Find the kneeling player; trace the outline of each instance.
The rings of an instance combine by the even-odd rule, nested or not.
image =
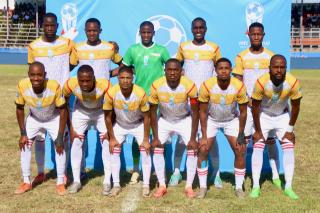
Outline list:
[[[227,138],[230,145],[235,155],[234,168],[235,172],[236,194],[239,197],[244,197],[244,193],[242,187],[245,175],[245,160],[246,146],[244,143],[244,132],[247,110],[248,99],[246,95],[246,89],[243,83],[230,75],[232,68],[231,62],[225,58],[219,58],[216,63],[216,69],[217,77],[213,77],[207,80],[201,85],[199,94],[200,110],[200,119],[202,135],[199,146],[198,173],[200,185],[199,198],[204,198],[207,190],[207,182],[208,167],[207,163],[208,153],[216,139],[217,134],[219,129],[222,129]],[[240,116],[237,110],[237,104],[239,106]]]
[[[27,191],[31,190],[30,176],[31,150],[34,139],[44,131],[47,131],[54,142],[56,150],[55,151],[55,156],[57,172],[57,181],[56,190],[59,195],[65,195],[64,176],[66,157],[64,149],[63,135],[66,124],[66,115],[65,100],[62,95],[61,89],[58,83],[54,80],[47,80],[45,69],[42,63],[38,62],[33,62],[29,67],[28,74],[29,78],[24,79],[19,82],[16,102],[16,113],[21,135],[19,142],[19,146],[21,151],[21,165],[23,178],[23,182],[19,188],[15,192],[15,194],[21,194]],[[30,113],[25,120],[24,107],[25,105],[29,105]]]
[[[110,87],[110,82],[105,79],[101,79],[95,80],[94,71],[92,67],[88,65],[82,65],[79,69],[76,78],[69,79],[65,84],[63,89],[63,93],[69,104],[68,100],[72,93],[76,99],[73,113],[72,114],[72,119],[70,123],[70,131],[72,147],[71,148],[71,159],[72,171],[74,180],[73,184],[69,187],[69,193],[77,193],[81,188],[80,174],[83,149],[85,133],[91,125],[95,126],[100,134],[100,140],[102,148],[102,155],[105,177],[103,183],[103,194],[108,195],[111,189],[110,178],[111,178],[110,159],[109,144],[106,138],[107,129],[106,128],[102,106],[105,93]]]
[[[256,131],[253,136],[254,142],[252,158],[252,165],[253,187],[249,197],[256,198],[260,196],[260,189],[259,182],[263,159],[263,151],[265,146],[265,142],[269,132],[274,130],[280,142],[283,150],[283,162],[285,178],[285,189],[284,193],[292,199],[298,199],[298,197],[292,189],[292,183],[294,168],[294,152],[295,136],[293,130],[295,124],[300,110],[300,102],[302,95],[299,82],[295,77],[288,73],[286,73],[286,60],[284,56],[280,55],[274,55],[270,60],[269,72],[260,77],[256,82],[252,96],[253,118]],[[291,117],[289,114],[289,107],[288,100],[291,99]]]
[[[166,192],[165,176],[164,145],[172,134],[179,134],[181,137],[187,148],[187,183],[185,189],[186,196],[190,198],[196,197],[192,187],[192,185],[196,171],[197,155],[196,151],[197,147],[196,137],[197,133],[199,118],[197,96],[197,89],[195,83],[183,76],[181,76],[182,69],[181,64],[177,59],[169,59],[165,65],[165,76],[152,83],[149,101],[151,105],[151,125],[154,136],[152,144],[154,148],[154,166],[159,183],[159,187],[155,194],[155,197],[162,197]],[[157,118],[157,112],[158,106],[159,104],[160,116],[159,121]],[[191,105],[191,112],[188,105],[188,104],[189,98]]]
[[[149,184],[151,169],[150,145],[149,140],[150,126],[149,109],[148,100],[145,91],[140,87],[134,84],[133,83],[133,72],[132,68],[124,66],[119,69],[118,78],[119,84],[115,85],[106,93],[103,108],[105,111],[105,118],[110,140],[111,164],[111,168],[114,187],[111,192],[111,196],[115,196],[119,194],[121,190],[119,177],[121,164],[120,160],[121,144],[124,142],[126,135],[133,135],[138,143],[140,148],[140,153],[142,157],[143,185],[143,196],[148,197],[150,193]],[[113,109],[116,116],[116,124],[112,126],[112,117]]]

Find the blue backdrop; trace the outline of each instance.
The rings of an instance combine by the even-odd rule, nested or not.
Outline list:
[[[226,1],[214,0],[161,0],[156,1],[146,0],[123,0],[119,1],[113,0],[96,0],[92,1],[84,0],[76,0],[72,1],[60,0],[48,1],[46,7],[48,12],[54,12],[58,17],[59,27],[58,32],[72,39],[77,42],[86,40],[84,29],[84,24],[87,19],[93,17],[97,18],[101,21],[103,30],[101,36],[102,40],[116,41],[120,47],[120,54],[124,55],[128,47],[134,43],[139,42],[138,28],[140,23],[145,20],[149,20],[153,22],[155,26],[155,41],[167,47],[171,55],[174,56],[178,48],[178,44],[188,39],[192,39],[191,28],[191,21],[196,17],[200,16],[206,19],[208,28],[206,38],[208,40],[216,42],[220,47],[223,56],[229,58],[232,62],[239,52],[248,47],[249,41],[246,33],[249,25],[253,22],[262,22],[265,27],[265,31],[264,46],[277,53],[284,54],[289,62],[290,34],[290,21],[291,1],[249,0],[230,0]],[[227,142],[224,137],[220,135],[218,141],[220,152],[220,171],[233,171],[233,154]],[[95,157],[95,151],[100,149],[95,139],[95,133],[90,131],[89,147],[86,161],[88,167],[98,167],[101,163],[101,154]],[[126,165],[127,169],[132,168],[132,159],[130,150],[131,144],[126,144],[124,158],[126,158]],[[46,151],[46,167],[51,168],[53,167],[51,152],[52,147],[47,142]],[[249,148],[249,154],[252,149]]]

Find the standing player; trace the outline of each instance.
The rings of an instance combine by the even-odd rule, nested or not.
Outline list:
[[[74,49],[74,42],[69,39],[56,35],[58,26],[56,14],[50,13],[44,14],[43,25],[44,35],[29,44],[28,49],[28,63],[30,64],[35,61],[41,62],[44,66],[47,74],[46,77],[50,80],[55,80],[59,83],[61,88],[69,77],[69,72],[74,68],[70,63],[71,59],[70,56]],[[37,185],[45,180],[44,169],[44,140],[45,134],[43,133],[38,136],[35,141],[35,154],[38,167],[38,174],[33,181],[33,185]],[[66,152],[68,152],[67,145],[66,143]]]
[[[110,180],[111,176],[111,165],[110,159],[109,144],[106,138],[107,131],[104,118],[104,114],[102,109],[103,99],[110,86],[110,82],[105,79],[95,79],[93,67],[87,65],[81,65],[78,71],[76,78],[71,78],[64,84],[63,93],[67,101],[67,102],[72,93],[76,98],[72,119],[70,123],[70,131],[72,147],[71,148],[71,163],[74,180],[73,184],[69,187],[69,193],[77,193],[81,188],[80,175],[82,155],[83,151],[84,134],[90,125],[91,123],[96,127],[100,134],[100,140],[102,148],[102,157],[104,168],[105,177],[103,183],[103,195],[109,195],[111,188]]]
[[[61,89],[58,83],[54,80],[47,80],[46,75],[45,68],[43,64],[39,62],[33,62],[29,67],[28,74],[29,78],[24,79],[19,82],[16,102],[16,113],[21,135],[19,141],[19,145],[21,152],[21,165],[23,178],[23,182],[15,192],[15,194],[21,194],[32,189],[30,178],[31,149],[35,138],[42,130],[46,130],[53,140],[55,145],[55,156],[57,172],[57,181],[56,190],[59,195],[65,195],[64,177],[66,156],[64,149],[63,135],[66,124],[66,117],[65,100],[62,95]],[[25,121],[24,106],[29,104],[30,112]]]
[[[211,77],[216,75],[214,66],[216,62],[221,56],[220,50],[219,46],[215,43],[205,40],[206,31],[207,31],[206,21],[202,17],[197,17],[192,21],[191,28],[192,33],[194,37],[192,41],[187,41],[181,44],[178,50],[177,59],[182,62],[184,66],[183,66],[186,76],[193,81],[194,81],[198,90],[203,82]],[[222,184],[219,173],[219,152],[217,142],[211,151],[211,158],[214,169],[212,176],[216,187],[221,188]],[[170,180],[170,185],[177,185],[181,178],[180,172],[178,168],[180,164],[179,157],[183,154],[178,152],[175,164],[176,169]],[[200,128],[199,131],[200,134]]]
[[[256,81],[252,95],[252,111],[255,128],[255,132],[253,136],[254,144],[252,158],[252,166],[253,188],[249,196],[256,199],[260,194],[260,189],[259,182],[263,159],[263,152],[265,145],[265,140],[271,130],[275,131],[277,137],[280,141],[283,152],[283,162],[285,178],[285,187],[284,194],[293,199],[298,199],[298,197],[292,189],[292,182],[294,170],[294,152],[295,136],[293,131],[300,109],[300,103],[302,96],[302,94],[299,82],[296,78],[289,73],[286,73],[286,60],[284,56],[280,55],[273,55],[270,61],[270,71],[262,76]],[[289,114],[289,98],[291,103],[291,114]]]
[[[127,66],[134,66],[135,84],[143,88],[148,95],[152,83],[157,79],[164,75],[163,68],[165,63],[170,57],[169,53],[165,47],[160,45],[153,42],[153,38],[155,34],[154,27],[153,23],[149,21],[145,21],[140,24],[140,28],[139,32],[141,37],[141,43],[132,45],[127,51],[123,59],[122,63]],[[132,176],[131,182],[134,183],[138,181],[139,174],[135,172]],[[137,168],[134,169],[137,170]]]
[[[245,196],[242,188],[245,175],[245,153],[246,147],[244,137],[244,130],[246,119],[248,99],[246,95],[246,89],[243,83],[234,77],[230,77],[232,66],[230,61],[225,58],[219,58],[216,63],[216,70],[217,76],[208,79],[201,85],[199,94],[200,110],[200,119],[202,134],[202,138],[199,145],[198,172],[200,185],[199,198],[204,198],[207,190],[207,183],[206,185],[208,169],[207,162],[208,153],[212,145],[215,141],[218,130],[222,129],[227,138],[230,145],[235,155],[234,167],[235,177],[235,192],[237,196],[241,198]],[[239,107],[240,115],[237,109],[237,104]]]
[[[250,98],[253,91],[254,84],[258,78],[269,71],[269,67],[270,59],[274,53],[269,50],[262,45],[263,39],[265,34],[264,31],[264,26],[260,23],[256,22],[249,25],[249,37],[251,46],[237,55],[233,75],[239,79],[239,80],[243,81],[247,89],[247,93]],[[267,140],[269,156],[269,162],[272,170],[272,174],[273,184],[279,188],[281,188],[281,182],[279,178],[278,169],[279,164],[278,155],[278,150],[273,137],[275,135],[271,132],[271,137]],[[254,131],[253,121],[251,109],[251,100],[249,100],[248,109],[248,113],[245,130],[245,134],[247,141],[251,138]]]
[[[134,84],[133,83],[133,70],[129,67],[124,66],[119,69],[118,79],[119,83],[106,92],[105,99],[103,106],[103,110],[105,110],[105,118],[109,136],[109,143],[111,155],[111,167],[113,182],[113,188],[110,195],[115,196],[119,194],[121,190],[119,174],[121,165],[120,159],[121,145],[124,141],[126,136],[129,134],[133,135],[138,142],[142,159],[143,185],[143,190],[142,194],[144,197],[148,197],[150,193],[149,185],[151,170],[150,143],[149,142],[150,124],[149,111],[149,106],[146,94],[142,88]],[[113,110],[116,116],[116,123],[113,127],[112,120]]]
[[[154,136],[152,144],[154,148],[154,165],[160,186],[154,195],[158,198],[163,197],[166,192],[165,175],[164,145],[172,134],[177,134],[182,137],[183,142],[187,148],[187,181],[185,189],[186,196],[193,199],[196,195],[193,190],[192,186],[196,171],[197,157],[197,143],[196,139],[199,120],[197,94],[197,89],[195,84],[185,76],[181,76],[182,72],[181,63],[176,59],[170,59],[166,62],[165,69],[165,76],[155,81],[151,86],[149,101],[151,105],[151,125]],[[160,117],[158,121],[157,111],[159,105]],[[191,110],[189,108],[189,102],[190,100]]]

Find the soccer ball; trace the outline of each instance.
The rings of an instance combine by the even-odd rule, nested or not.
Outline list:
[[[77,17],[77,13],[78,13],[76,4],[72,3],[67,3],[63,5],[61,9],[61,14],[63,18],[63,19],[68,20],[73,20]]]
[[[264,13],[264,7],[258,2],[252,2],[248,4],[246,8],[246,13],[247,23],[249,20],[250,24],[254,22],[262,22],[262,20]]]
[[[186,33],[182,25],[174,18],[170,16],[164,15],[157,15],[149,18],[147,20],[152,22],[154,24],[155,32],[154,40],[155,42],[164,46],[167,48],[171,56],[174,57],[177,52],[180,43],[186,41]],[[142,40],[139,34],[139,30],[138,28],[136,35],[136,43],[138,43]]]

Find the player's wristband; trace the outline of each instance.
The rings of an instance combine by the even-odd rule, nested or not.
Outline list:
[[[290,125],[289,124],[286,131],[292,133],[294,129],[294,126]]]
[[[26,130],[24,129],[25,130],[20,130],[21,137],[22,136],[27,136]]]

